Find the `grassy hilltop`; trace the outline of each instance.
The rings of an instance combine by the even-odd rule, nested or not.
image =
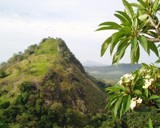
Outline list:
[[[86,74],[84,69],[80,62],[75,58],[66,45],[63,40],[59,39],[50,38],[46,39],[43,39],[39,45],[31,45],[23,52],[16,54],[5,63],[1,64],[0,73],[0,119],[5,123],[15,126],[19,127],[23,126],[30,127],[52,127],[53,125],[62,126],[72,125],[75,126],[82,125],[83,127],[86,122],[82,123],[84,117],[86,121],[87,115],[92,114],[103,111],[105,103],[105,96],[103,92],[99,89],[97,85],[97,81]],[[77,121],[72,122],[73,119],[77,119]]]

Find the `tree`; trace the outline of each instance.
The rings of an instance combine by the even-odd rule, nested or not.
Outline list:
[[[110,54],[113,54],[115,48],[117,48],[115,52],[113,57],[112,64],[117,63],[122,59],[125,53],[126,49],[130,46],[131,50],[130,51],[130,55],[131,63],[138,63],[140,56],[140,45],[150,56],[150,51],[154,52],[156,56],[157,56],[159,60],[156,62],[160,62],[159,56],[158,46],[156,43],[160,42],[160,22],[158,18],[158,11],[160,11],[160,0],[136,0],[138,2],[130,3],[126,0],[122,0],[125,10],[123,11],[116,11],[115,15],[120,21],[120,23],[112,22],[113,21],[105,22],[101,23],[96,31],[107,30],[116,30],[111,36],[106,39],[102,45],[101,52],[102,57],[110,45]],[[115,85],[106,89],[109,95],[108,97],[106,109],[112,109],[115,117],[119,116],[120,117],[130,110],[142,110],[148,106],[153,106],[159,109],[160,107],[160,68],[156,67],[155,65],[151,65],[143,64],[142,68],[132,73],[123,75],[119,82]],[[152,126],[151,120],[149,120],[149,127],[151,128]]]
[[[137,3],[130,3],[125,0],[122,0],[125,10],[123,11],[116,11],[115,15],[120,21],[120,23],[112,22],[112,21],[100,23],[99,28],[98,27],[97,31],[106,30],[115,30],[115,32],[109,37],[105,40],[102,46],[101,51],[101,55],[102,57],[109,46],[110,46],[110,54],[112,55],[114,51],[114,50],[117,46],[117,49],[113,57],[112,63],[118,63],[124,55],[127,48],[130,46],[131,50],[130,51],[130,55],[131,63],[138,63],[140,55],[140,45],[148,54],[149,56],[150,52],[150,51],[154,52],[157,57],[159,58],[159,54],[158,49],[156,43],[160,41],[160,23],[158,19],[158,12],[160,9],[160,5],[159,0],[136,0],[139,2]]]
[[[7,76],[7,75],[4,71],[0,71],[0,78],[3,78]]]

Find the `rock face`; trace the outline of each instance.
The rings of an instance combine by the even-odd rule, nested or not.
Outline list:
[[[33,45],[29,47],[24,53],[20,53],[16,54],[6,63],[1,66],[0,71],[6,73],[5,77],[0,78],[0,99],[1,103],[8,104],[3,108],[6,112],[2,112],[3,117],[12,118],[12,120],[21,122],[20,118],[26,113],[31,112],[37,120],[41,120],[41,116],[47,114],[49,110],[51,111],[60,111],[60,107],[64,110],[69,108],[81,113],[86,114],[88,113],[93,114],[98,112],[104,109],[105,101],[105,96],[103,92],[99,89],[97,85],[97,81],[86,74],[86,73],[82,65],[75,57],[70,51],[63,40],[61,39],[46,38],[38,45]],[[5,114],[12,108],[17,109],[17,113],[13,117]],[[36,116],[39,115],[39,117]]]

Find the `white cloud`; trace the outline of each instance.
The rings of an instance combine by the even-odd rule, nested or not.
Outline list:
[[[113,15],[115,10],[123,9],[121,1],[117,1],[101,0],[97,1],[97,0],[40,0],[13,0],[12,2],[9,0],[0,0],[0,45],[0,61],[6,60],[14,53],[21,51],[29,46],[29,45],[40,42],[44,38],[49,36],[54,37],[59,37],[65,40],[72,52],[82,61],[90,60],[99,61],[111,64],[111,58],[109,55],[108,50],[106,56],[100,59],[100,51],[101,45],[105,38],[111,34],[111,32],[95,32],[96,27],[97,29],[98,24],[104,21],[109,21],[116,20]],[[129,60],[128,56],[122,61],[124,62]]]

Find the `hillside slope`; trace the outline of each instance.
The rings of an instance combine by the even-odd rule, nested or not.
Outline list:
[[[5,123],[15,126],[19,127],[23,126],[30,127],[53,127],[53,125],[60,125],[62,126],[69,125],[68,120],[68,116],[71,116],[70,119],[75,118],[73,115],[81,119],[74,123],[79,123],[86,114],[93,114],[103,110],[105,101],[105,96],[102,91],[98,87],[96,81],[91,78],[86,74],[84,69],[80,62],[75,58],[66,45],[63,40],[59,39],[47,38],[49,39],[43,39],[39,45],[33,45],[29,47],[24,53],[19,53],[10,58],[8,62],[1,65],[0,72],[0,119]],[[71,115],[66,116],[69,112]],[[76,126],[79,124],[71,124]]]

